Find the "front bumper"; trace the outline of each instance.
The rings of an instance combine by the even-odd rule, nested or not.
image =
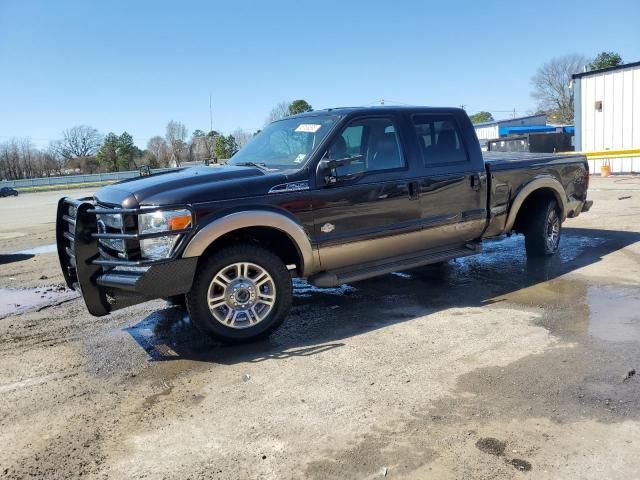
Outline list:
[[[197,265],[198,257],[147,261],[132,261],[104,258],[100,251],[98,243],[99,238],[105,238],[105,234],[98,234],[96,214],[100,210],[88,199],[75,200],[63,197],[58,204],[56,231],[57,248],[60,263],[65,280],[69,287],[82,293],[87,308],[92,315],[103,316],[115,310],[154,299],[187,293],[191,288]]]

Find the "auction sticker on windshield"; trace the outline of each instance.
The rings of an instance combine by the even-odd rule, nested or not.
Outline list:
[[[300,124],[295,130],[295,132],[300,132],[315,133],[321,128],[321,124]]]

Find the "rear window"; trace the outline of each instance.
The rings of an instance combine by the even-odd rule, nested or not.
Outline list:
[[[415,115],[412,120],[418,138],[418,142],[423,156],[424,165],[428,167],[433,166],[450,164],[463,163],[468,161],[468,156],[461,135],[454,118],[445,116]]]

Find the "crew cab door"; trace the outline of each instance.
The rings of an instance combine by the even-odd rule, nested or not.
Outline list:
[[[419,203],[421,211],[421,221],[428,233],[424,236],[426,248],[434,248],[460,244],[479,238],[485,228],[487,219],[487,183],[485,166],[478,146],[469,142],[477,142],[473,128],[468,120],[451,113],[425,113],[410,115],[410,121],[416,136],[411,140],[416,140],[422,159],[419,177]]]
[[[327,270],[350,266],[402,254],[416,247],[410,243],[417,240],[409,234],[417,230],[421,212],[417,188],[403,143],[403,137],[397,116],[384,116],[362,117],[351,120],[333,140],[323,158],[333,160],[354,159],[345,165],[332,169],[317,186],[313,202],[314,228],[314,241],[318,245],[321,268]]]

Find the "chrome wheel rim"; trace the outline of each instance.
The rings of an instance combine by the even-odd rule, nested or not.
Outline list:
[[[554,209],[549,216],[547,224],[547,235],[546,240],[547,246],[550,251],[556,250],[558,246],[560,235],[560,222],[559,218],[557,214]]]
[[[254,263],[242,262],[229,265],[221,269],[213,278],[209,286],[207,300],[210,311],[216,320],[227,327],[238,329],[253,327],[264,320],[268,316],[275,306],[276,294],[275,284],[270,274],[262,267]]]

